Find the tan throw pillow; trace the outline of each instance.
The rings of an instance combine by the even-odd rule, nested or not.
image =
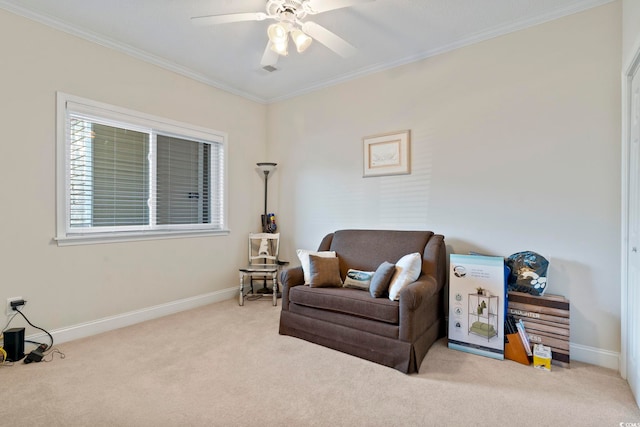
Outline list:
[[[301,264],[303,270],[304,278],[304,284],[308,285],[310,281],[309,255],[314,255],[324,257],[336,257],[336,251],[314,251],[299,249],[296,252]]]
[[[339,270],[339,257],[323,257],[309,254],[310,276],[309,287],[342,287],[342,282]]]

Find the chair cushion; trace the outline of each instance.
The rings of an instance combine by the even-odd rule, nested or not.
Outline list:
[[[335,312],[358,316],[364,318],[395,324],[399,324],[399,303],[385,298],[374,298],[367,292],[363,292],[360,290],[341,287],[342,288],[315,288],[304,286],[295,286],[290,289],[289,294],[289,298],[290,304],[295,304],[328,310]]]

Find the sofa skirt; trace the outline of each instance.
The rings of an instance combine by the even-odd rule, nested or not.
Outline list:
[[[439,321],[436,322],[412,343],[378,335],[341,325],[309,317],[283,310],[281,314],[279,332],[281,334],[295,337],[365,359],[386,366],[390,367],[407,374],[418,372],[421,364],[428,350],[438,337],[440,329]]]

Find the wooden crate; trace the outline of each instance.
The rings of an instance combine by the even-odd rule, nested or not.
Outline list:
[[[552,354],[552,364],[570,368],[570,304],[568,299],[558,295],[535,296],[530,294],[510,291],[508,295],[508,313],[514,316],[516,320],[522,319],[531,344],[540,343],[551,348]]]

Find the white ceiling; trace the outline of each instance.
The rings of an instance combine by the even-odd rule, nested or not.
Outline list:
[[[307,18],[329,29],[356,47],[358,53],[347,59],[340,57],[316,41],[301,55],[291,48],[288,57],[280,57],[275,72],[269,73],[261,68],[260,62],[267,40],[266,29],[273,20],[242,22],[203,27],[192,24],[190,17],[215,14],[265,11],[266,0],[0,0],[0,7],[183,74],[206,83],[260,102],[273,102],[373,72],[403,64],[610,2],[611,0],[378,0],[311,16]]]

